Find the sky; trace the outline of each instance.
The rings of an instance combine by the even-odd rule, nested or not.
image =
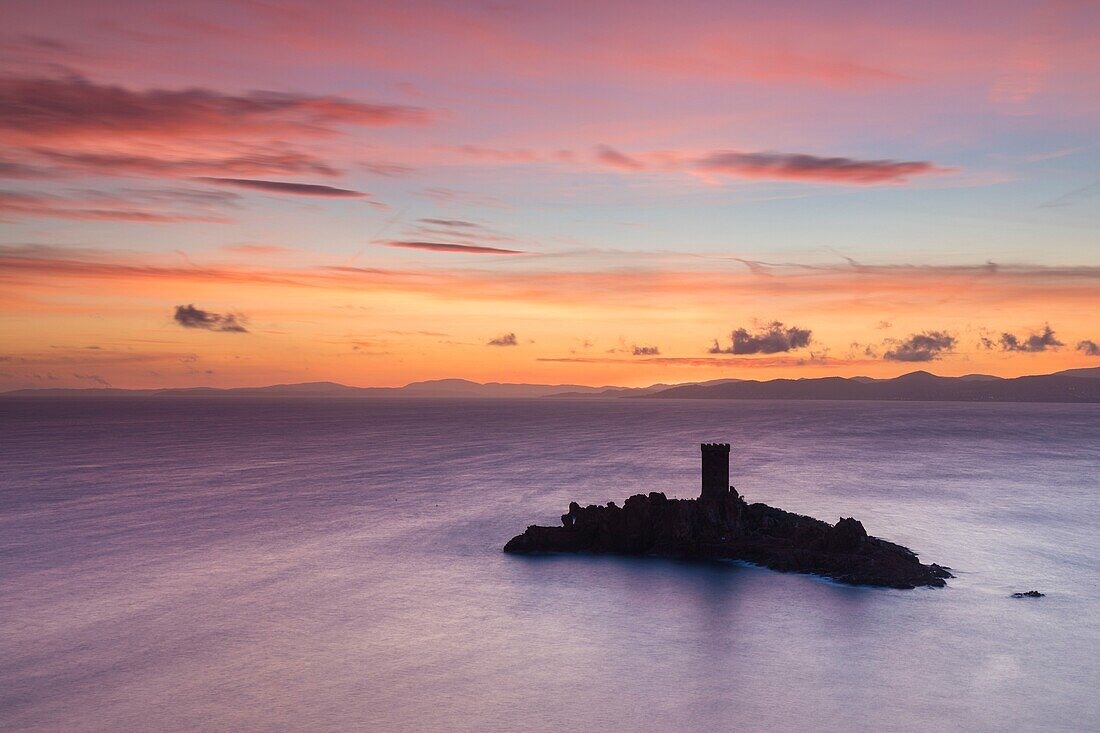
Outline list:
[[[980,373],[1013,376],[1100,365],[1100,7],[1096,2],[472,2],[176,2],[0,0],[0,388],[235,386],[326,380],[368,387],[439,378],[592,385],[861,375],[888,377],[922,368],[944,376]]]

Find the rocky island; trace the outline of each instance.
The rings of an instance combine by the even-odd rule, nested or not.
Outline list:
[[[669,499],[662,493],[637,494],[627,499],[621,508],[614,503],[582,507],[573,501],[558,527],[531,526],[505,544],[504,552],[523,554],[552,553],[602,553],[685,558],[742,560],[780,571],[818,574],[842,583],[907,589],[921,586],[942,587],[951,573],[937,564],[922,565],[916,554],[905,547],[868,535],[860,521],[842,517],[835,525],[758,503],[748,504],[729,483],[729,444],[702,444],[702,495],[697,499]]]

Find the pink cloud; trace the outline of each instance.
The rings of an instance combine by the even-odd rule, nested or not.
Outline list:
[[[101,175],[181,176],[204,175],[308,174],[330,176],[339,175],[339,171],[316,157],[281,146],[262,146],[248,145],[229,153],[218,155],[195,155],[187,151],[159,151],[158,155],[131,153],[56,150],[37,148],[28,151],[38,159],[56,168],[58,172],[68,172]]]
[[[425,122],[426,111],[408,106],[364,103],[338,97],[275,92],[254,92],[236,96],[199,88],[175,90],[153,89],[138,91],[115,85],[102,85],[77,76],[54,78],[7,77],[0,77],[0,139],[16,141],[76,138],[83,140],[124,135],[158,138],[186,135],[239,135],[258,132],[266,134],[292,131],[298,134],[322,135],[331,133],[335,124],[375,126]]]
[[[749,153],[730,151],[719,151],[706,156],[695,162],[692,167],[699,172],[747,178],[774,180],[798,180],[853,184],[904,183],[911,176],[951,171],[924,161],[864,160],[841,157],[825,157],[796,153]]]
[[[249,179],[210,177],[199,177],[195,180],[218,185],[229,186],[265,192],[314,197],[348,198],[365,197],[370,194],[357,191],[324,185],[303,183]]]
[[[626,172],[652,170],[668,172],[689,171],[707,175],[778,181],[809,181],[846,184],[861,184],[904,183],[914,176],[954,171],[926,161],[864,160],[845,157],[827,157],[798,153],[719,151],[695,157],[683,153],[655,152],[638,155],[628,155],[608,146],[599,146],[596,152],[597,161]]]
[[[596,153],[597,159],[603,163],[619,169],[633,171],[640,170],[646,167],[643,163],[620,152],[606,145],[602,145],[597,148]]]

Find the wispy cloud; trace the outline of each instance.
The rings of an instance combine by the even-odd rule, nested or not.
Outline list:
[[[197,177],[196,180],[209,183],[267,192],[302,196],[343,198],[368,196],[368,194],[352,190],[317,184],[249,179],[213,177]]]
[[[197,155],[191,150],[159,150],[156,154],[129,152],[104,152],[73,150],[57,150],[39,147],[27,151],[34,157],[51,166],[56,173],[69,173],[117,176],[132,175],[163,177],[206,175],[223,175],[308,174],[312,175],[337,176],[340,171],[317,157],[289,148],[285,144],[262,145],[251,144],[234,146],[234,151],[229,153]]]
[[[1076,350],[1083,352],[1087,356],[1100,356],[1100,344],[1090,339],[1086,339],[1079,342],[1076,346]]]
[[[96,192],[79,192],[75,195],[60,195],[0,190],[0,220],[40,217],[87,221],[119,221],[141,223],[169,223],[190,222],[227,223],[232,220],[210,207],[220,202],[189,195],[194,192],[177,191],[175,198],[184,208],[165,209],[161,202],[173,198],[162,191],[149,192],[147,196],[139,192],[120,194]]]
[[[699,159],[692,166],[698,172],[756,179],[806,181],[854,184],[905,183],[911,176],[947,171],[926,161],[864,160],[842,157],[824,157],[800,153],[790,153],[718,151]]]
[[[1077,311],[1097,304],[1100,266],[1045,267],[1032,265],[918,266],[789,265],[774,268],[768,277],[755,274],[736,264],[708,263],[707,269],[592,268],[584,264],[574,269],[526,268],[505,273],[483,269],[389,268],[326,263],[289,267],[257,262],[234,264],[193,264],[158,255],[53,246],[28,246],[0,246],[0,275],[8,295],[23,283],[83,281],[81,292],[159,281],[186,287],[188,283],[199,283],[357,290],[367,287],[380,291],[417,293],[430,297],[486,302],[552,303],[574,307],[579,299],[595,309],[633,308],[649,313],[674,308],[707,308],[721,298],[747,308],[765,298],[786,298],[796,293],[800,302],[815,308],[834,308],[842,302],[846,314],[858,305],[870,320],[880,315],[884,307],[941,308],[948,297],[952,308],[1055,307]],[[853,293],[859,294],[859,302],[853,305]]]
[[[399,177],[407,175],[415,171],[413,167],[394,163],[365,161],[362,161],[357,164],[359,168],[368,173],[385,177]]]
[[[775,181],[798,181],[853,185],[902,184],[916,176],[955,171],[926,161],[904,161],[884,159],[866,159],[798,153],[722,150],[696,155],[679,152],[662,151],[628,154],[606,145],[596,147],[595,158],[600,164],[626,172],[650,171],[655,172],[689,172],[710,177],[723,177]]]
[[[482,225],[470,221],[454,219],[426,218],[422,218],[417,221],[423,224],[440,227],[456,229],[482,229]]]
[[[330,133],[334,125],[363,125],[376,126],[425,122],[425,110],[399,105],[364,103],[339,97],[277,92],[252,92],[236,95],[198,88],[133,90],[122,86],[100,84],[75,75],[52,78],[7,76],[0,78],[0,139],[18,141],[93,137],[114,138],[123,134],[152,138],[185,135],[239,135],[254,132],[274,133],[287,132],[316,135]]]
[[[656,346],[645,346],[633,345],[631,351],[634,356],[655,356],[660,354],[660,349]]]
[[[645,164],[610,147],[605,145],[597,146],[596,152],[596,156],[598,160],[605,164],[618,169],[634,171],[646,168]]]
[[[525,251],[483,246],[449,243],[414,241],[390,241],[382,244],[389,247],[452,253],[479,254],[503,254],[507,255],[528,254]]]
[[[231,252],[236,254],[251,255],[280,254],[296,251],[293,248],[276,245],[245,243],[240,244],[226,245],[220,248],[224,251]]]

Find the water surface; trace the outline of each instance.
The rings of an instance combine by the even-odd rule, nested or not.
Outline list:
[[[634,731],[1074,731],[1095,729],[1100,710],[1100,405],[645,401],[186,401],[134,400],[0,400],[0,729],[7,731],[556,731],[564,729]],[[831,521],[854,514],[871,533],[906,545],[958,574],[945,590],[861,589],[734,564],[626,558],[504,556],[499,548],[529,523],[555,523],[570,501],[601,503],[656,489],[684,499],[698,492],[698,442],[730,441],[733,482],[746,497]],[[1012,600],[1009,593],[1036,588],[1048,593],[1042,600]]]

